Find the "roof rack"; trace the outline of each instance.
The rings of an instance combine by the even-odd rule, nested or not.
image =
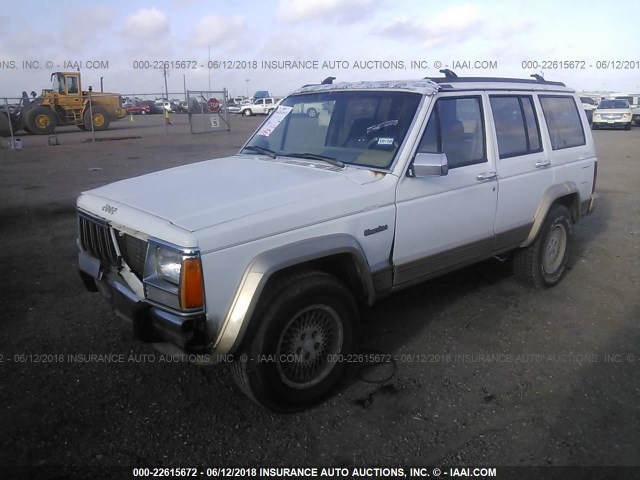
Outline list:
[[[424,77],[424,79],[430,80],[438,84],[459,82],[463,83],[482,82],[505,82],[514,83],[537,84],[551,85],[565,87],[567,86],[563,82],[548,81],[538,74],[531,75],[534,79],[513,78],[491,77],[459,77],[452,71],[448,69],[444,69],[439,71],[445,75],[445,77]]]

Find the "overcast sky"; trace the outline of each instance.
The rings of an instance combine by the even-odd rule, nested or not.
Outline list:
[[[342,80],[406,79],[440,75],[434,65],[448,66],[463,76],[525,76],[542,71],[542,62],[575,61],[585,69],[550,67],[543,72],[546,79],[563,81],[578,90],[605,90],[631,93],[640,92],[640,52],[639,39],[640,0],[623,0],[612,4],[570,0],[506,1],[275,0],[253,1],[168,0],[91,2],[81,1],[49,2],[22,0],[0,10],[0,96],[18,97],[21,91],[48,89],[50,72],[65,69],[65,62],[82,67],[83,87],[99,90],[102,76],[105,91],[123,93],[152,93],[164,91],[163,69],[153,69],[161,60],[190,62],[170,67],[167,80],[169,92],[182,92],[184,84],[190,90],[227,88],[232,96],[250,94],[257,90],[269,90],[275,95],[284,95],[304,84],[318,82],[330,75]],[[286,68],[264,69],[263,61],[296,60],[319,68],[309,70]],[[477,61],[493,62],[497,69],[475,68]],[[341,61],[341,68],[322,68],[324,62]],[[209,52],[217,68],[208,70]],[[411,69],[411,61],[420,61],[423,68]]]

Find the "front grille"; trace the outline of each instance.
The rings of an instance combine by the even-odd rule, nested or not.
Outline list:
[[[120,251],[124,260],[136,276],[142,281],[147,251],[147,242],[125,233],[116,230],[116,237]]]
[[[79,214],[79,238],[82,249],[88,252],[105,264],[113,266],[117,266],[118,262],[118,256],[114,246],[109,228],[107,225],[82,214]]]
[[[111,229],[107,223],[83,213],[79,213],[79,236],[81,248],[100,260],[102,264],[120,268],[118,250],[131,271],[142,281],[147,250],[147,242],[120,231],[114,229],[118,252],[114,244]]]

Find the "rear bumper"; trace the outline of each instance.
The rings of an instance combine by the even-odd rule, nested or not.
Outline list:
[[[205,321],[205,315],[183,316],[161,309],[142,300],[135,294],[118,274],[112,271],[102,272],[99,279],[82,270],[78,270],[84,283],[89,291],[99,291],[109,302],[117,315],[131,326],[135,338],[140,341],[157,343],[162,342],[169,343],[183,352],[203,352],[206,345],[202,332]]]

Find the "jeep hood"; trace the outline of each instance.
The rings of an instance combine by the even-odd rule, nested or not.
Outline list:
[[[161,171],[113,183],[90,191],[84,194],[103,198],[106,203],[111,202],[131,207],[163,219],[181,228],[192,232],[249,217],[263,221],[269,217],[279,217],[289,211],[321,205],[341,204],[338,213],[335,208],[326,208],[324,214],[316,214],[305,220],[313,222],[363,208],[362,202],[349,201],[359,189],[356,185],[363,185],[382,179],[384,174],[351,167],[341,169],[322,163],[295,159],[297,164],[287,163],[261,156],[238,155],[231,157],[210,160]]]

